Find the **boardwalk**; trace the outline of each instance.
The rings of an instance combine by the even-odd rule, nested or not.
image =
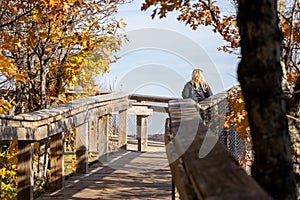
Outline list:
[[[156,199],[171,199],[171,176],[166,157],[165,151],[163,146],[159,147],[149,147],[148,152],[139,152],[132,150],[115,153],[116,154],[110,156],[108,162],[102,163],[98,162],[90,166],[88,174],[80,175],[75,175],[66,180],[65,189],[51,193],[47,193],[38,198],[39,200],[50,199],[72,199],[76,200],[91,199],[101,199],[105,200],[118,199]]]

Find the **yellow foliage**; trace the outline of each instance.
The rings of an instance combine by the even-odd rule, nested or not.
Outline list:
[[[75,85],[79,83],[83,85],[87,85],[92,82],[92,77],[98,74],[109,70],[109,65],[112,61],[111,55],[114,51],[119,49],[123,36],[116,30],[127,26],[123,19],[117,21],[113,16],[117,11],[117,5],[121,4],[125,0],[107,1],[65,0],[26,0],[24,1],[6,1],[0,4],[1,24],[10,23],[10,25],[2,26],[0,30],[0,73],[5,78],[13,80],[11,86],[20,92],[18,94],[22,93],[22,98],[18,96],[17,101],[20,106],[27,105],[34,101],[33,106],[27,109],[25,109],[25,112],[39,109],[35,106],[40,104],[40,98],[42,81],[40,75],[43,70],[46,74],[46,92],[47,100],[51,103],[61,103],[71,100],[72,97],[66,97],[58,98],[65,90],[65,85],[71,84]],[[1,184],[0,199],[14,199],[17,191],[16,180],[17,156],[17,142],[13,141],[9,143],[1,143],[0,148],[0,180]],[[93,65],[94,71],[91,66],[85,70],[93,73],[86,73],[88,77],[78,73],[83,71],[84,61],[92,54],[99,54],[98,65]],[[8,114],[17,103],[7,98],[0,97],[0,114]],[[75,133],[73,131],[68,138],[68,142],[69,148],[74,148]],[[34,165],[38,165],[39,153],[39,146],[35,143]]]
[[[73,128],[73,129],[66,132],[65,133],[64,141],[66,144],[66,151],[73,151],[75,150],[75,146],[76,132],[76,128]]]
[[[232,25],[236,27],[239,27],[237,25],[237,21],[236,20],[232,20]]]
[[[6,100],[2,97],[0,99],[0,114],[8,114],[10,109],[11,109],[12,105],[11,103]]]
[[[117,5],[121,4],[125,0],[107,1],[65,0],[27,0],[22,3],[18,1],[9,1],[5,4],[0,4],[0,14],[4,17],[2,21],[13,23],[0,29],[0,73],[7,78],[12,78],[16,80],[12,86],[17,89],[22,88],[32,88],[30,91],[22,90],[25,94],[17,98],[26,102],[19,102],[19,105],[26,105],[31,102],[30,108],[25,110],[30,111],[40,109],[36,106],[44,107],[43,103],[51,102],[52,97],[55,98],[63,93],[65,85],[76,86],[78,74],[83,68],[83,61],[91,54],[95,53],[99,54],[99,63],[104,62],[108,64],[103,68],[101,65],[93,65],[98,69],[93,72],[101,73],[109,70],[109,64],[115,60],[110,55],[115,51],[119,49],[123,36],[116,30],[124,28],[126,24],[123,19],[117,20],[113,16],[117,11]],[[42,89],[41,85],[47,85],[46,92],[46,102],[40,102],[42,94]],[[80,81],[86,80],[85,85],[92,81],[92,75]],[[46,73],[46,80],[40,78],[40,72]],[[7,112],[2,107],[0,112]],[[21,13],[22,17],[18,18]]]
[[[3,199],[15,199],[17,190],[17,181],[16,183],[17,177],[17,171],[16,173],[17,167],[17,141],[12,141],[8,142],[1,142],[0,161],[0,175],[1,189],[0,198]]]

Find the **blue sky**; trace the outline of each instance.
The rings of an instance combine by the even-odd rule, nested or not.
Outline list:
[[[132,3],[123,5],[119,8],[119,12],[116,18],[123,18],[126,24],[125,33],[130,41],[122,46],[121,52],[117,55],[121,58],[110,67],[110,73],[104,75],[101,79],[106,81],[113,85],[114,90],[130,93],[137,93],[151,95],[175,96],[180,97],[184,83],[190,80],[192,69],[199,68],[203,69],[206,80],[210,85],[214,93],[221,92],[237,84],[236,75],[238,60],[236,55],[231,55],[223,52],[217,51],[217,47],[221,46],[225,44],[218,34],[212,32],[209,27],[202,27],[195,31],[176,20],[176,13],[171,13],[167,14],[167,18],[161,19],[151,19],[151,11],[143,12],[139,10],[144,1],[136,0]]]

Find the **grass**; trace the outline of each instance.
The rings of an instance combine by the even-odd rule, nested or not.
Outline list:
[[[76,170],[76,156],[75,152],[65,152],[64,157],[64,171],[65,177],[69,177],[75,174]],[[88,156],[88,161],[89,165],[94,163],[98,161],[98,156],[94,153],[89,153]]]

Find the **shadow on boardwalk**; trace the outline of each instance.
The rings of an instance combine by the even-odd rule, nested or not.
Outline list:
[[[50,199],[72,199],[76,200],[93,199],[101,199],[105,200],[118,199],[171,199],[171,176],[164,148],[156,148],[146,152],[126,151],[121,151],[109,156],[108,162],[103,163],[99,162],[95,163],[89,167],[89,173],[82,175],[77,174],[71,177],[66,181],[64,189],[51,193],[47,193],[38,198],[39,200]]]

